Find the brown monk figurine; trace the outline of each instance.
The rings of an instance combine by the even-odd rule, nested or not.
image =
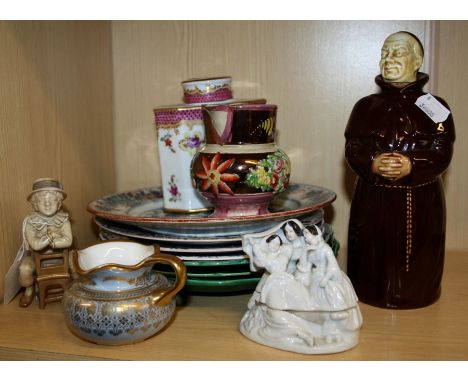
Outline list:
[[[423,48],[418,38],[409,32],[398,32],[387,37],[382,48],[380,64],[381,73],[375,80],[381,89],[380,93],[368,96],[357,102],[351,114],[345,133],[346,142],[345,155],[348,164],[358,177],[351,206],[348,245],[348,274],[361,301],[379,307],[402,309],[418,308],[432,304],[440,297],[444,263],[445,229],[445,202],[441,174],[447,169],[452,156],[455,134],[452,116],[445,101],[438,97],[432,97],[437,106],[426,107],[426,112],[415,104],[419,97],[424,96],[423,87],[429,80],[429,75],[419,72],[423,59]],[[438,119],[432,116],[431,107],[445,109],[446,116]]]

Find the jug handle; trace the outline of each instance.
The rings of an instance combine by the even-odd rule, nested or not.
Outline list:
[[[166,264],[170,266],[174,269],[176,275],[176,279],[172,287],[159,289],[152,293],[152,303],[155,305],[164,305],[168,303],[184,286],[186,281],[187,276],[186,272],[186,268],[183,262],[178,258],[174,256],[159,253],[154,256],[151,262],[155,264],[158,263]]]
[[[78,250],[76,249],[70,249],[69,251],[69,255],[68,262],[69,272],[73,280],[77,278],[78,277],[77,268],[78,266],[79,268],[78,261]]]
[[[222,144],[229,143],[231,142],[232,138],[232,132],[233,116],[233,112],[232,108],[228,107],[222,107],[221,105],[220,109],[226,111],[227,113],[226,124],[221,137]]]
[[[213,108],[214,111],[225,111],[227,114],[226,122],[221,137],[218,133],[215,127],[214,128],[213,118],[212,114],[210,110],[204,107],[203,108],[208,114],[210,118],[205,124],[205,129],[210,130],[211,135],[215,138],[216,144],[223,145],[226,143],[230,143],[232,136],[233,111],[229,106],[228,106],[219,105]]]

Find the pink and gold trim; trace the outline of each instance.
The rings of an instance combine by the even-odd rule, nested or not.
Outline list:
[[[232,92],[230,87],[223,86],[213,91],[211,89],[203,91],[199,89],[195,89],[189,92],[184,92],[184,102],[188,104],[210,102],[218,102],[227,100],[232,98]]]
[[[202,115],[201,107],[174,108],[168,107],[170,108],[162,108],[154,109],[155,121],[157,128],[171,128],[176,127],[183,121],[189,121],[193,124],[194,123],[202,123],[203,116]]]
[[[184,102],[188,104],[215,102],[220,102],[232,99],[231,81],[231,77],[223,77],[197,78],[181,82],[184,90]]]

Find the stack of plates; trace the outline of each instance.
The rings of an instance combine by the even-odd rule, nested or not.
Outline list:
[[[251,272],[247,255],[242,250],[241,235],[256,232],[262,232],[287,219],[294,218],[301,220],[305,226],[315,224],[320,225],[324,231],[326,240],[335,242],[331,227],[323,224],[323,208],[332,203],[336,197],[335,193],[324,188],[305,184],[291,184],[286,191],[276,196],[270,206],[270,213],[265,215],[234,217],[221,219],[209,217],[209,212],[190,214],[165,213],[163,209],[162,192],[160,188],[144,188],[129,192],[113,194],[91,202],[88,206],[88,211],[92,213],[99,228],[101,240],[122,239],[122,238],[149,244],[159,244],[161,252],[174,255],[183,260],[187,268],[188,277],[185,289],[190,292],[199,293],[218,293],[252,291],[262,274]],[[158,270],[171,276],[171,271],[163,267]]]

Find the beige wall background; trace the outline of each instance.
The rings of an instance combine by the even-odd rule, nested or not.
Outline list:
[[[446,247],[450,249],[464,250],[468,249],[468,152],[468,96],[466,91],[468,84],[468,53],[466,46],[468,39],[468,21],[445,21],[437,24],[435,35],[437,39],[438,53],[436,57],[437,91],[450,105],[456,126],[456,138],[454,155],[449,169],[445,174],[444,178],[446,191],[447,215],[447,240]]]
[[[152,112],[153,107],[183,102],[180,81],[197,76],[232,75],[235,98],[264,97],[270,102],[278,105],[278,143],[290,156],[292,163],[292,181],[325,186],[337,192],[337,200],[327,211],[326,219],[332,223],[337,237],[345,247],[347,239],[347,231],[354,176],[348,169],[344,160],[344,131],[351,109],[360,98],[377,91],[374,78],[379,72],[380,48],[386,36],[398,30],[407,30],[419,36],[425,46],[426,58],[423,70],[433,76],[428,89],[445,98],[453,108],[458,134],[454,159],[446,177],[448,217],[448,249],[468,249],[468,235],[462,235],[468,227],[466,191],[468,187],[465,168],[467,135],[464,126],[468,118],[463,83],[468,84],[466,72],[467,53],[462,44],[468,37],[468,24],[464,22],[394,21],[231,21],[227,22],[183,21],[166,21],[130,22],[114,21],[112,25],[114,77],[114,120],[117,187],[120,191],[147,186],[161,185],[160,170]]]
[[[32,209],[26,198],[35,179],[42,177],[57,177],[62,181],[68,196],[64,204],[70,213],[76,246],[80,248],[95,240],[94,228],[85,207],[88,202],[115,189],[112,119],[112,80],[111,29],[110,22],[44,22],[34,21],[20,22],[0,21],[0,239],[0,302],[3,296],[3,278],[14,259],[22,241],[21,227],[23,219]]]

